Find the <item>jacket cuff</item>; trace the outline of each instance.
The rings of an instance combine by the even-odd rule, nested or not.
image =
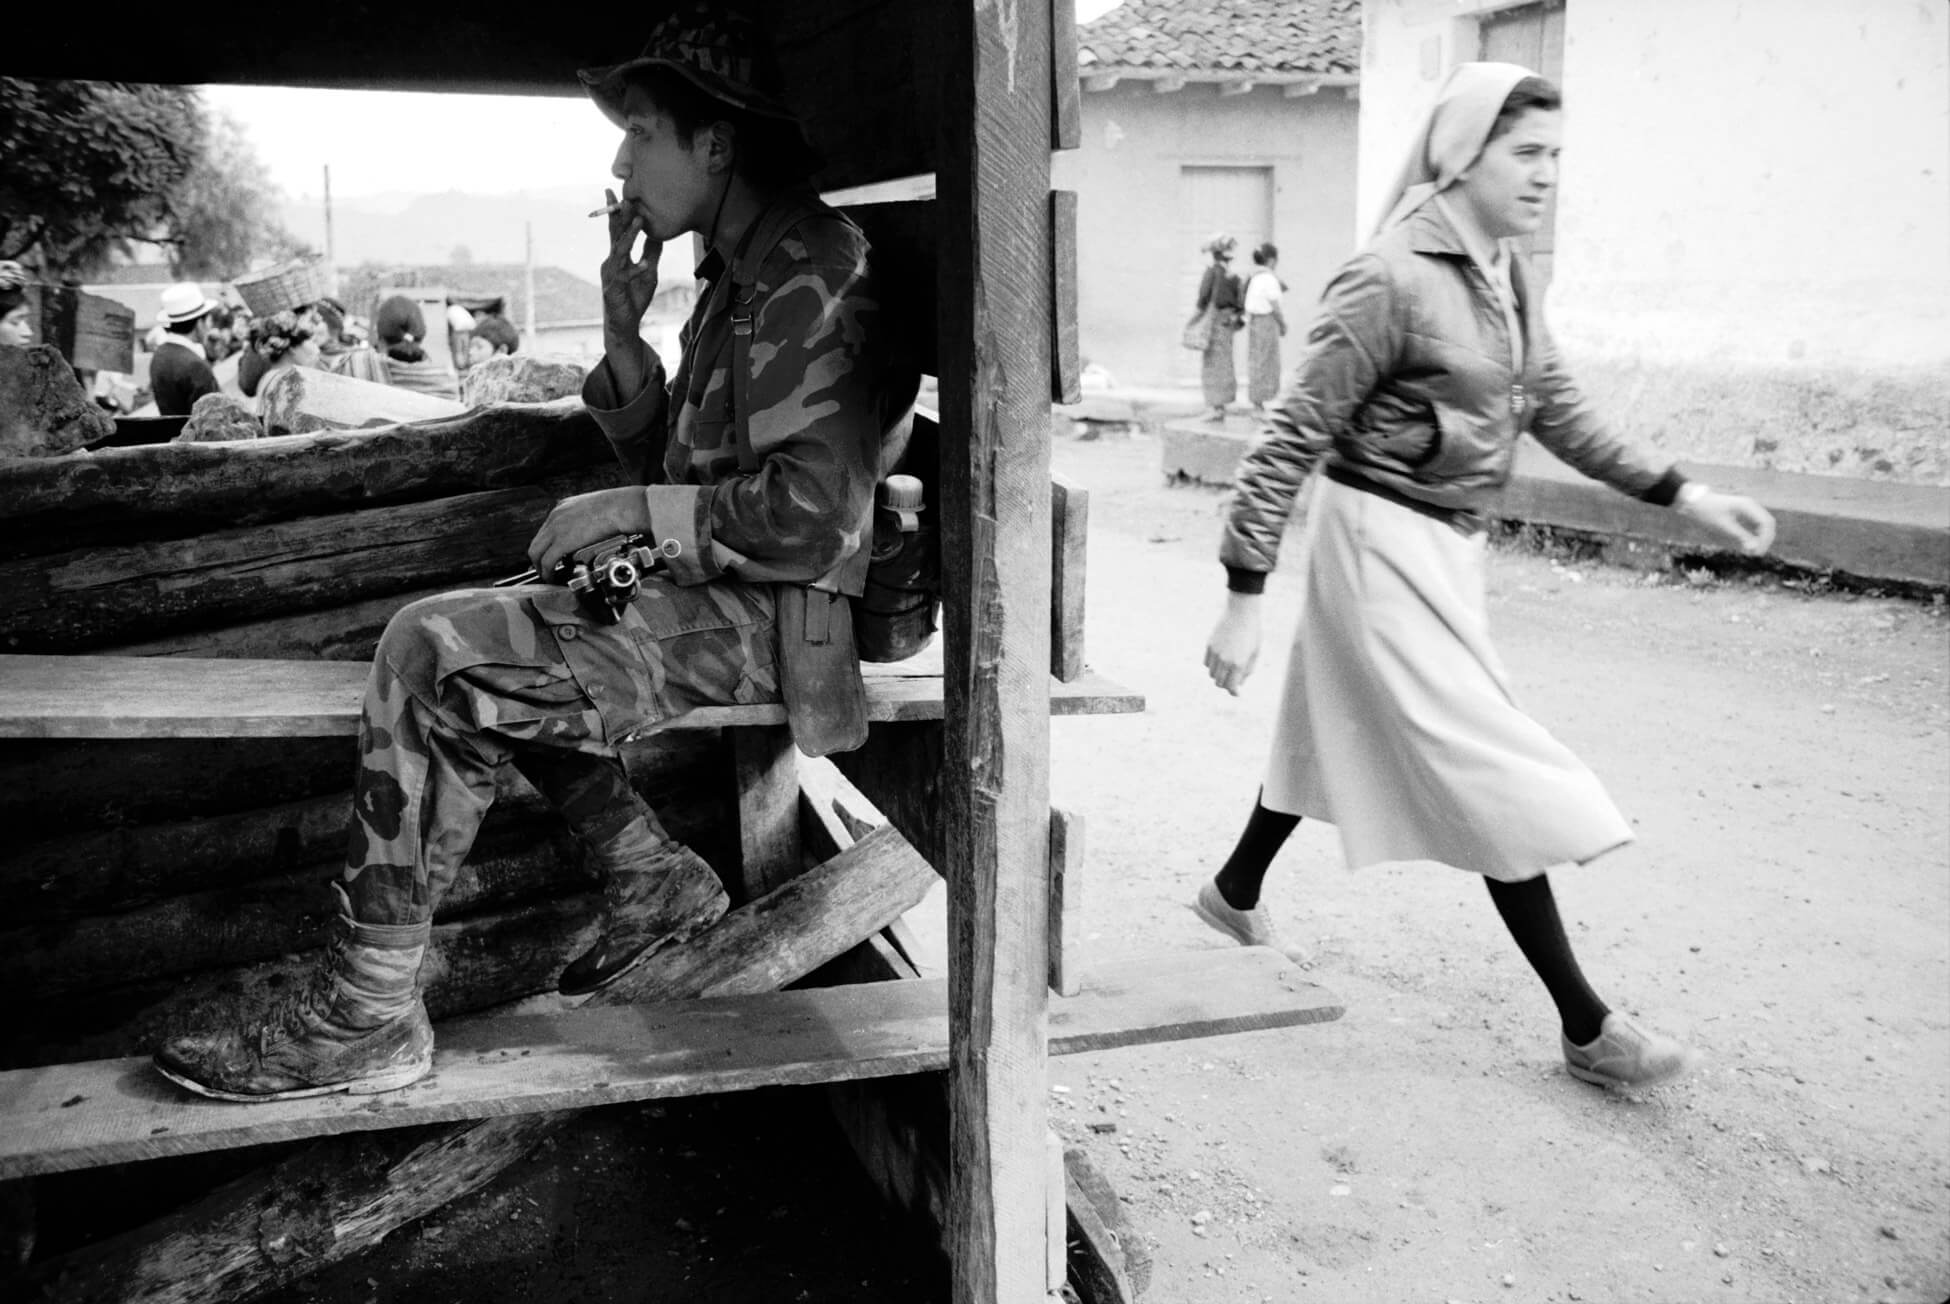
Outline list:
[[[652,538],[664,555],[663,564],[673,582],[681,586],[700,584],[715,578],[723,572],[711,550],[710,513],[712,498],[709,486],[645,486]]]
[[[1227,589],[1231,592],[1245,594],[1263,594],[1266,582],[1266,573],[1228,565],[1225,568],[1227,575]]]
[[[1670,468],[1656,481],[1639,495],[1640,500],[1654,506],[1669,507],[1674,504],[1682,487],[1689,481],[1675,466]]]
[[[630,442],[652,423],[664,398],[663,390],[664,378],[661,360],[639,339],[636,344],[642,354],[646,383],[639,394],[626,397],[621,395],[606,356],[586,375],[582,390],[582,401],[605,435],[615,444]]]

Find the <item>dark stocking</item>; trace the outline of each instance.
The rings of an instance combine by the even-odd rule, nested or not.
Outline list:
[[[1547,874],[1522,882],[1506,882],[1485,878],[1489,894],[1518,947],[1546,987],[1559,1012],[1565,1036],[1574,1044],[1585,1045],[1600,1036],[1602,1022],[1609,1010],[1589,986],[1567,940]]]
[[[1215,878],[1220,894],[1233,909],[1248,910],[1257,906],[1264,877],[1274,856],[1300,822],[1300,816],[1268,810],[1258,799],[1235,848]]]

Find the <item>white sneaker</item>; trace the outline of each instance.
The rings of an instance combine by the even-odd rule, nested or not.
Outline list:
[[[1614,1011],[1603,1019],[1599,1038],[1581,1047],[1560,1038],[1568,1072],[1583,1081],[1602,1086],[1627,1090],[1647,1088],[1674,1081],[1692,1071],[1700,1061],[1697,1053],[1677,1040],[1642,1029],[1626,1016]]]
[[[1195,914],[1207,925],[1244,946],[1265,946],[1280,952],[1291,962],[1303,968],[1310,967],[1311,959],[1301,948],[1285,946],[1270,916],[1263,906],[1245,910],[1236,909],[1227,903],[1212,879],[1201,886],[1192,905]]]

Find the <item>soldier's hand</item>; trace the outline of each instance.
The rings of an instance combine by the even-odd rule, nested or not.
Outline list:
[[[612,536],[650,532],[651,524],[646,496],[641,487],[626,487],[576,495],[560,501],[550,512],[527,549],[531,563],[543,578],[552,577],[557,564],[576,550]]]
[[[606,342],[634,340],[657,291],[662,241],[646,235],[640,257],[631,256],[637,237],[646,233],[644,218],[629,204],[614,207],[608,216],[610,250],[599,267],[604,310]],[[614,192],[606,189],[604,198],[612,205],[617,204]]]

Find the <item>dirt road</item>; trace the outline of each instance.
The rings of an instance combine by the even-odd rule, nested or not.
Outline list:
[[[1555,879],[1568,927],[1601,994],[1706,1051],[1706,1071],[1641,1103],[1623,1103],[1562,1073],[1553,1013],[1473,876],[1425,864],[1347,873],[1331,829],[1305,824],[1274,866],[1267,899],[1349,1009],[1337,1024],[1054,1061],[1058,1126],[1110,1176],[1155,1260],[1149,1299],[1176,1304],[1252,1301],[1942,1301],[1950,1290],[1950,626],[1940,606],[1795,593],[1774,583],[1689,585],[1505,551],[1492,558],[1491,619],[1521,701],[1597,770],[1641,835],[1636,845]],[[1058,444],[1057,466],[1092,488],[1090,661],[1149,694],[1147,715],[1054,723],[1053,794],[1088,817],[1088,936],[1104,959],[1220,944],[1185,908],[1196,883],[1222,861],[1255,793],[1294,613],[1294,576],[1283,570],[1269,585],[1269,660],[1237,700],[1209,686],[1199,658],[1223,585],[1213,554],[1220,494],[1158,487],[1156,446],[1141,438]]]
[[[1562,1073],[1552,1012],[1473,877],[1427,864],[1347,874],[1331,830],[1304,824],[1269,879],[1269,900],[1349,1010],[1339,1023],[1052,1061],[1050,1105],[1059,1130],[1110,1178],[1152,1260],[1148,1304],[1442,1304],[1942,1301],[1950,1289],[1950,623],[1941,606],[1802,594],[1772,583],[1692,586],[1505,551],[1492,558],[1492,619],[1522,700],[1595,768],[1642,835],[1637,844],[1556,882],[1587,971],[1609,1000],[1695,1042],[1710,1058],[1705,1072],[1640,1104],[1619,1101]],[[271,1304],[598,1304],[674,1299],[705,1304],[918,1304],[946,1297],[940,1262],[874,1204],[814,1092],[770,1093],[602,1110],[490,1188],[397,1235],[378,1250],[273,1298]],[[1221,945],[1185,908],[1197,882],[1222,861],[1257,786],[1295,601],[1291,574],[1272,577],[1269,660],[1237,700],[1210,687],[1199,660],[1223,584],[1214,556],[1219,493],[1163,486],[1150,440],[1059,441],[1056,466],[1092,488],[1089,645],[1095,667],[1148,693],[1145,716],[1053,721],[1053,795],[1088,818],[1087,934],[1103,960]]]

